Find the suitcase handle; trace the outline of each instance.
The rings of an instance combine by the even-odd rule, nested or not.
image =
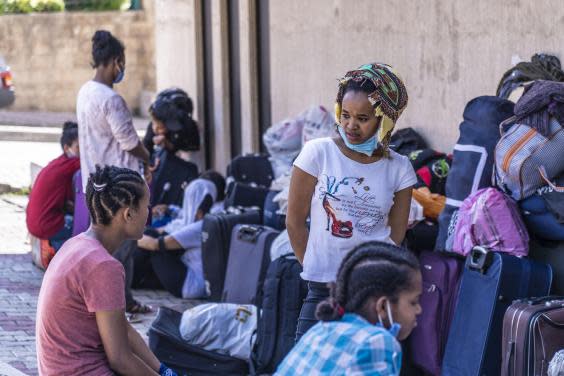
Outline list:
[[[479,246],[474,246],[469,256],[469,260],[468,267],[473,270],[475,270],[483,274],[484,274],[487,269],[491,263],[491,257],[489,256],[490,252],[485,247]]]
[[[263,230],[263,228],[258,226],[254,226],[244,225],[239,228],[238,237],[241,240],[254,243],[257,241],[258,237]]]

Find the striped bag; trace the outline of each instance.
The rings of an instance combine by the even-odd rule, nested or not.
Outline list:
[[[503,252],[518,256],[527,256],[529,248],[529,236],[515,201],[495,188],[486,188],[478,191],[465,199],[459,210],[454,232],[453,252],[466,256],[471,252],[474,246],[482,246],[497,252]]]
[[[533,195],[537,189],[547,184],[559,192],[564,192],[564,187],[557,187],[550,181],[564,172],[564,129],[556,119],[552,118],[550,122],[550,136],[546,137],[533,128],[525,124],[515,123],[516,118],[512,117],[501,123],[500,130],[502,136],[495,149],[495,163],[494,180],[497,186],[518,201]]]

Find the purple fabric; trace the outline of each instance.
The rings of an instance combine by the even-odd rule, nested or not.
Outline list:
[[[474,246],[479,245],[497,252],[503,252],[518,256],[527,256],[528,252],[529,235],[526,229],[515,201],[495,188],[486,188],[476,192],[465,200],[460,208],[454,235],[453,251],[465,256],[469,254]]]
[[[87,208],[85,195],[83,191],[82,186],[81,170],[78,170],[73,177],[73,183],[75,195],[74,208],[73,228],[72,235],[73,237],[87,230],[89,226],[90,222],[89,213]]]
[[[526,87],[523,95],[515,105],[514,112],[520,122],[528,125],[536,129],[545,137],[550,137],[550,132],[549,121],[551,116],[555,117],[561,125],[564,125],[564,82],[557,82],[551,81],[539,80]]]

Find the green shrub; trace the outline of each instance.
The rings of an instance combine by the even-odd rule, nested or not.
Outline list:
[[[0,0],[0,14],[5,13],[16,13],[47,12],[56,12],[64,10],[64,4],[63,0]]]
[[[129,3],[129,0],[65,0],[65,9],[69,11],[98,11],[117,10],[121,10],[123,3]]]
[[[65,6],[63,0],[32,0],[32,4],[34,12],[59,12],[64,10]]]
[[[31,0],[2,0],[3,13],[29,13],[33,11],[33,7],[31,5]]]

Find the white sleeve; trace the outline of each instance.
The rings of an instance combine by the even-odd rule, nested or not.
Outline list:
[[[407,157],[398,155],[396,158],[401,158],[401,167],[399,167],[397,188],[394,190],[397,192],[414,185],[417,183],[417,176],[415,172],[411,163]]]
[[[114,95],[106,101],[104,108],[106,119],[110,126],[114,136],[124,151],[129,151],[135,148],[139,144],[140,140],[133,125],[131,114],[123,98],[118,95]]]
[[[316,178],[318,178],[320,170],[320,160],[319,162],[320,155],[319,155],[317,142],[313,141],[308,141],[304,146],[302,150],[294,162],[293,165]]]

